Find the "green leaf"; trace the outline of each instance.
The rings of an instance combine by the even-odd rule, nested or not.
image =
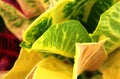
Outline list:
[[[59,54],[67,57],[72,57],[72,59],[75,53],[75,43],[78,42],[90,42],[91,40],[87,32],[83,26],[81,25],[79,21],[72,20],[68,20],[70,21],[67,21],[54,25],[51,26],[38,40],[36,40],[32,46],[31,50],[34,50],[44,52]]]
[[[88,27],[86,27],[89,32],[92,33],[95,29],[99,21],[100,15],[108,9],[114,4],[118,1],[116,0],[97,0],[93,6],[92,7],[91,11],[87,20],[87,24],[86,22],[87,26]]]
[[[64,17],[64,15],[63,10],[67,3],[68,5],[68,3],[72,1],[70,0],[66,0],[68,1],[61,0],[63,1],[58,1],[58,3],[52,8],[48,10],[37,18],[23,33],[23,43],[19,46],[30,49],[32,46],[32,45],[44,32],[53,24],[59,23],[65,20],[66,20],[68,19]],[[59,18],[58,16],[59,13]]]
[[[92,41],[99,41],[104,39],[108,39],[104,45],[105,49],[109,55],[109,53],[110,53],[119,47],[120,47],[120,20],[119,22],[120,16],[120,2],[117,3],[110,8],[101,15],[100,20],[97,27],[93,33],[92,39],[94,40]]]
[[[49,28],[52,24],[60,23],[69,19],[82,20],[83,18],[84,17],[80,17],[82,16],[86,17],[84,16],[87,15],[85,11],[88,11],[88,8],[87,10],[88,7],[87,4],[91,5],[90,4],[92,3],[88,3],[91,1],[87,0],[79,0],[81,1],[77,0],[60,0],[60,2],[59,0],[53,8],[51,8],[37,18],[23,33],[23,44],[22,42],[21,47],[27,48],[29,49],[31,48],[33,43]],[[87,6],[87,8],[85,8],[86,6]],[[92,1],[94,0],[90,0]],[[84,12],[83,10],[84,8]],[[85,12],[85,15],[84,14]]]
[[[64,11],[65,15],[65,17],[70,17],[68,18],[72,19],[80,21],[83,25],[87,25],[85,24],[89,14],[93,5],[96,1],[97,0],[74,0],[74,2],[68,3],[65,7],[63,11]]]

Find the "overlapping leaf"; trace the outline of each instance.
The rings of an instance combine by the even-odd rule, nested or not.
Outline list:
[[[29,74],[28,77],[25,78],[27,79],[31,76],[29,75],[32,75],[32,78],[29,79],[32,79],[62,79],[60,78],[65,79],[72,79],[72,65],[70,65],[66,63],[62,62],[64,61],[59,60],[56,58],[52,56],[53,57],[49,57],[44,59],[36,64],[36,66],[32,69],[34,70],[30,72],[33,72]]]
[[[78,42],[91,42],[91,40],[87,32],[83,26],[81,25],[79,21],[72,20],[68,20],[70,21],[66,21],[55,25],[50,26],[48,30],[37,40],[33,43],[31,50],[34,50],[42,52],[46,52],[50,53],[59,54],[64,56],[73,58],[75,54],[75,43]]]
[[[27,48],[29,49],[31,48],[33,43],[49,28],[52,24],[60,23],[66,20],[71,19],[79,20],[81,19],[82,21],[83,17],[80,16],[84,16],[88,14],[83,14],[87,12],[84,12],[88,10],[84,7],[86,7],[88,3],[90,4],[91,4],[93,3],[89,3],[91,1],[87,0],[79,0],[81,1],[77,0],[61,0],[59,1],[58,1],[54,7],[48,10],[39,17],[24,31],[23,36],[23,42],[21,43],[21,47]],[[80,11],[80,12],[78,11],[79,9]],[[84,11],[82,10],[85,9]]]
[[[119,47],[120,47],[120,20],[119,22],[120,16],[120,12],[119,14],[120,10],[120,7],[119,9],[120,5],[120,2],[117,3],[106,11],[101,15],[100,20],[96,29],[94,32],[92,38],[93,36],[93,41],[99,41],[104,39],[108,39],[104,45],[105,47],[105,51],[106,49],[107,53],[110,53]]]

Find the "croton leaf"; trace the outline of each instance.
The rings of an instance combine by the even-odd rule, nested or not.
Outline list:
[[[40,4],[41,2],[43,6],[44,4],[45,9],[48,9],[54,7],[54,4],[55,6],[57,2],[61,0],[40,0]]]
[[[101,72],[103,76],[103,79],[120,79],[120,48],[117,49],[111,53],[108,57],[108,58],[100,69]]]
[[[20,40],[22,40],[22,31],[26,29],[30,24],[32,22],[37,18],[26,19],[18,10],[17,10],[12,6],[6,3],[1,0],[0,1],[0,15],[4,21],[6,26],[9,30],[11,32]]]
[[[25,79],[25,78],[27,75],[32,69],[37,62],[43,59],[42,55],[37,52],[31,51],[32,52],[27,52],[26,50],[22,48],[20,52],[20,54],[12,69],[1,79],[12,79],[10,78],[15,79]]]
[[[24,32],[23,35],[23,42],[21,43],[21,47],[27,48],[31,48],[33,43],[48,29],[52,24],[58,23],[68,18],[64,18],[63,9],[66,5],[67,4],[70,2],[69,0],[65,1],[66,0],[61,0],[63,1],[58,2],[54,7],[48,10],[37,18]],[[59,13],[59,18],[58,16]]]
[[[46,11],[47,7],[46,9],[46,5],[44,5],[45,2],[41,3],[43,2],[40,2],[44,0],[21,0],[23,1],[19,0],[0,0],[3,1],[11,6],[12,6],[17,10],[26,18],[32,18],[36,16],[38,16],[45,11]],[[48,7],[49,5],[50,4],[47,5]],[[48,0],[48,1],[49,1],[50,0]]]
[[[31,50],[34,50],[44,52],[59,54],[67,57],[72,57],[72,59],[75,53],[75,43],[78,42],[90,42],[91,40],[87,32],[84,27],[83,27],[79,21],[71,20],[70,20],[60,23],[50,26],[48,30],[39,38],[33,43]]]
[[[104,44],[106,40],[103,40],[97,43],[76,43],[76,50],[75,57],[74,62],[75,60],[73,71],[73,79],[77,79],[78,76],[82,73],[87,70],[88,71],[94,71],[98,69],[99,69],[99,68],[107,58],[107,55],[104,49],[103,44]]]
[[[67,64],[60,60],[52,56],[47,58],[46,58],[36,64],[33,69],[30,73],[26,78],[26,79],[30,79],[28,78],[33,79],[72,79],[72,69],[73,69],[72,65]],[[30,78],[31,77],[33,78]]]
[[[86,23],[87,25],[86,29],[91,33],[94,31],[99,21],[100,15],[108,9],[117,2],[119,1],[117,0],[97,0],[94,5],[93,5],[89,15]],[[92,18],[92,19],[91,20],[91,18]]]
[[[120,47],[120,20],[119,22],[120,16],[119,18],[120,14],[120,1],[118,2],[114,5],[111,7],[101,15],[100,20],[97,27],[93,33],[92,39],[94,40],[92,41],[99,41],[104,39],[108,39],[105,43],[104,45],[105,49],[109,55],[109,53],[110,53],[119,47]]]
[[[19,0],[16,0],[18,3],[24,15],[28,18],[32,18],[33,17],[38,16],[44,12],[46,11],[46,7],[39,1],[41,0],[21,0],[23,1]]]
[[[83,15],[84,12],[82,10],[86,5],[86,3],[90,0],[61,0],[57,2],[56,5],[45,12],[36,19],[23,33],[23,42],[21,43],[21,47],[23,47],[29,49],[33,46],[32,45],[44,32],[53,24],[61,23],[62,22],[69,19],[73,19],[77,20],[81,18],[82,19],[84,19],[80,16]]]

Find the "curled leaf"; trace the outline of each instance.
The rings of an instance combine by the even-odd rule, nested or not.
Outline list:
[[[82,43],[78,43],[77,42],[76,47],[75,62],[73,70],[73,76],[74,78],[72,79],[77,79],[77,76],[81,74],[82,72],[86,70],[91,71],[97,70],[103,63],[106,59],[107,57],[107,55],[104,49],[103,45],[105,42],[105,40],[104,40],[102,41],[101,41],[97,43],[84,43],[80,44]]]

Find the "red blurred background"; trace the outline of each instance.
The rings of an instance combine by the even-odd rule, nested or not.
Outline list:
[[[19,45],[20,43],[20,41],[7,29],[2,18],[0,16],[0,71],[3,71],[10,70],[14,64],[14,63],[18,57],[20,49]]]

